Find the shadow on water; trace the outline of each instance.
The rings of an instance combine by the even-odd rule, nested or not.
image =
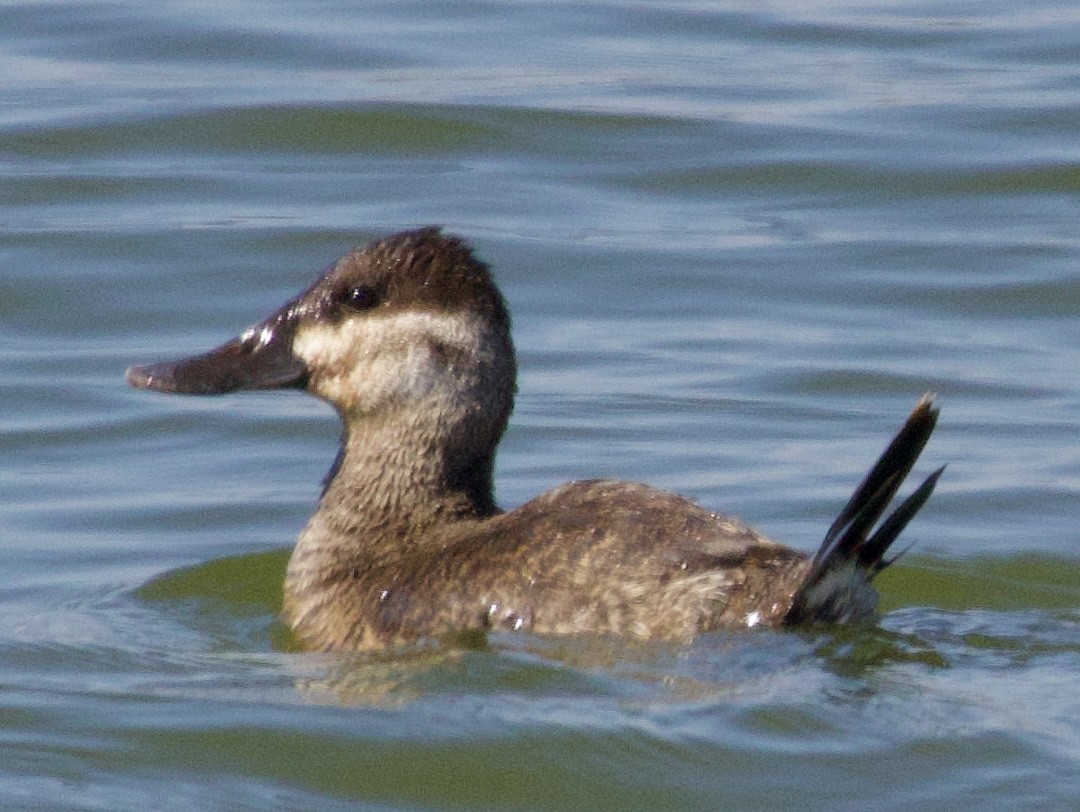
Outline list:
[[[1080,606],[1080,561],[1045,555],[1020,554],[1006,557],[982,557],[959,560],[948,560],[914,556],[903,560],[903,564],[886,570],[876,583],[882,595],[882,611],[889,612],[900,607],[927,606],[948,610],[984,609],[1001,611],[1074,609]]]
[[[876,624],[831,627],[812,639],[814,651],[826,668],[840,677],[861,678],[878,669],[907,663],[933,668],[948,668],[981,660],[985,666],[1017,664],[1039,654],[1080,653],[1080,640],[1076,635],[1080,597],[1080,566],[1077,562],[1041,556],[1021,556],[953,561],[917,558],[890,570],[880,581],[883,615]]]
[[[282,604],[282,585],[289,554],[287,549],[228,557],[167,572],[151,580],[135,591],[134,596],[142,601],[159,606],[180,623],[206,635],[220,647],[247,650],[293,650],[297,647],[288,630],[278,619]]]

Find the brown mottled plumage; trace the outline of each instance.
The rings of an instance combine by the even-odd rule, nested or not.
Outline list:
[[[837,519],[814,559],[769,540],[737,520],[712,513],[678,496],[635,483],[597,480],[564,484],[505,514],[494,504],[492,477],[495,453],[512,408],[516,370],[507,309],[487,270],[463,242],[432,228],[397,234],[346,255],[297,298],[229,343],[200,357],[128,370],[131,385],[179,393],[212,394],[237,390],[300,386],[336,406],[344,425],[342,446],[318,505],[291,557],[285,583],[284,618],[310,648],[328,650],[363,650],[493,628],[548,634],[608,634],[685,642],[709,630],[853,619],[871,615],[877,599],[869,580],[886,565],[886,549],[929,496],[940,469],[873,531],[934,428],[937,411],[924,397]]]

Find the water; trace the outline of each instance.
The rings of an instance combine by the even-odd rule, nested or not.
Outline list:
[[[592,2],[224,3],[0,3],[0,573],[0,805],[7,809],[366,809],[1075,808],[1080,787],[1080,557],[1077,552],[1080,403],[1077,74],[1080,11],[1060,0],[1033,4]],[[338,428],[328,407],[296,393],[181,400],[127,389],[125,366],[206,349],[266,314],[352,245],[404,227],[436,222],[467,236],[493,265],[513,310],[522,370],[519,402],[499,459],[499,500],[510,507],[567,478],[603,475],[645,480],[746,518],[771,535],[808,551],[919,394],[936,390],[944,411],[920,471],[949,463],[936,495],[906,534],[910,553],[880,579],[884,614],[872,628],[710,636],[687,648],[496,636],[487,648],[363,659],[299,653],[276,622],[284,562],[333,455]]]

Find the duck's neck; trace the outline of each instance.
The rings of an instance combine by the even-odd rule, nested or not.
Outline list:
[[[340,456],[321,500],[320,510],[344,513],[343,519],[351,526],[364,521],[364,514],[401,525],[440,523],[489,515],[495,511],[492,480],[493,458],[490,453],[472,454],[463,449],[449,447],[437,426],[428,432],[418,431],[416,426],[390,424],[378,427],[367,426],[347,431],[343,438]]]
[[[388,564],[427,549],[438,548],[444,535],[438,529],[458,522],[483,518],[497,513],[492,488],[493,453],[470,454],[463,450],[446,447],[445,432],[434,426],[430,432],[417,431],[416,426],[365,423],[345,430],[339,457],[329,475],[317,510],[300,537],[289,569],[353,569]]]
[[[356,594],[361,583],[380,583],[380,572],[392,574],[410,557],[437,555],[454,534],[454,526],[497,514],[492,492],[493,453],[474,459],[434,442],[439,432],[418,432],[415,425],[363,425],[362,430],[346,431],[340,456],[327,483],[318,508],[302,532],[292,554],[286,574],[283,613],[286,621],[310,646],[332,649],[363,629],[358,612],[367,608],[373,597]]]

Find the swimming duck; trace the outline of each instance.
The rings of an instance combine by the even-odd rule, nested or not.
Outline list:
[[[431,227],[393,235],[348,253],[281,309],[216,349],[189,359],[130,368],[126,379],[135,387],[174,393],[218,394],[247,389],[303,388],[333,405],[344,423],[341,446],[318,503],[290,556],[284,588],[283,619],[311,649],[365,651],[499,628],[545,634],[605,634],[683,642],[708,631],[855,620],[873,615],[878,600],[870,580],[887,565],[886,550],[930,495],[943,469],[939,469],[878,524],[936,425],[937,408],[925,395],[837,517],[814,556],[777,544],[733,517],[710,512],[683,497],[636,483],[603,479],[565,483],[506,513],[498,508],[493,497],[493,460],[510,415],[516,387],[516,365],[507,307],[486,266],[463,240]]]

